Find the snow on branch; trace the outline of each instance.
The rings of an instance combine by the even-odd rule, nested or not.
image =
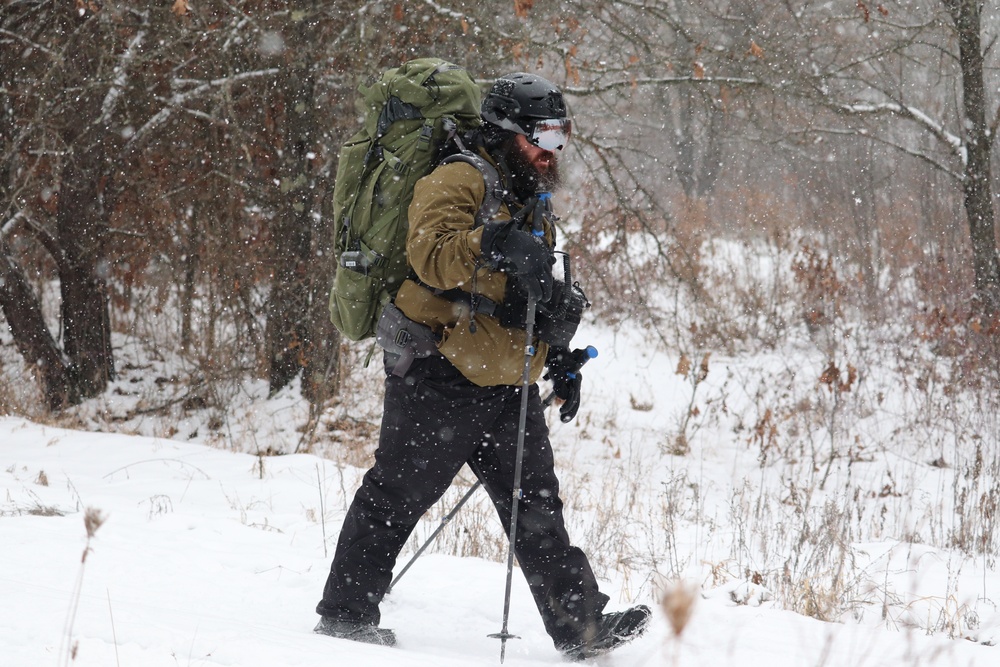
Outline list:
[[[440,5],[433,0],[423,0],[424,3],[430,7],[437,13],[460,22],[462,26],[463,32],[467,34],[470,30],[474,35],[479,35],[482,31],[475,19],[466,14]]]
[[[882,103],[858,103],[841,105],[836,108],[841,112],[851,115],[867,115],[890,114],[897,115],[908,119],[921,126],[941,141],[948,145],[965,166],[967,162],[967,151],[962,138],[946,130],[943,125],[939,123],[922,111],[914,107],[893,102],[884,102]]]
[[[129,71],[127,65],[133,58],[137,49],[142,43],[146,34],[142,29],[136,34],[122,54],[119,62],[115,68],[115,78],[102,103],[102,111],[98,124],[107,124],[113,114],[122,91],[126,85]]]
[[[137,143],[151,131],[166,121],[172,114],[174,110],[182,108],[184,104],[213,90],[229,86],[247,80],[276,75],[280,71],[277,67],[240,73],[233,76],[215,79],[201,82],[195,87],[189,90],[175,93],[165,101],[166,106],[154,115],[138,130],[134,133],[125,146],[125,151]]]
[[[473,25],[475,21],[463,13],[441,6],[433,0],[423,0],[425,4],[432,8],[439,14]],[[478,27],[474,28],[478,33]]]
[[[61,54],[57,53],[50,49],[40,44],[14,32],[0,27],[0,35],[5,35],[25,43],[30,48],[35,49],[57,60],[61,58]]]
[[[562,89],[565,94],[577,96],[590,96],[618,89],[639,86],[659,86],[683,84],[707,85],[759,86],[766,85],[758,79],[740,77],[680,76],[678,77],[644,77],[590,86],[570,86]]]
[[[873,133],[861,132],[864,136],[872,141],[880,143],[909,156],[925,162],[934,168],[942,172],[956,181],[961,182],[964,178],[963,174],[955,171],[946,164],[932,156],[919,150],[912,148]],[[820,134],[851,137],[859,135],[857,131],[848,129],[832,128],[812,128],[807,131],[803,130],[798,134]]]
[[[41,244],[57,262],[62,262],[65,258],[65,254],[60,244],[54,235],[31,217],[26,211],[22,209],[14,213],[12,217],[0,224],[0,245],[4,244],[6,237],[10,235],[19,222],[23,221],[26,229],[33,234]],[[0,252],[0,257],[6,256],[4,252]]]
[[[6,237],[16,225],[20,219],[24,217],[23,211],[16,211],[13,216],[3,223],[0,227],[0,240]]]

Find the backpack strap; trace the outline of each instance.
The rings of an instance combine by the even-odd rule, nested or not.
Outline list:
[[[500,172],[489,161],[465,148],[459,139],[455,137],[460,152],[449,155],[441,161],[441,165],[456,162],[463,162],[474,166],[483,175],[485,186],[485,198],[475,217],[475,227],[481,226],[495,217],[499,211],[501,205],[507,200],[508,192],[503,186]],[[412,274],[410,279],[436,295],[452,302],[466,305],[470,310],[470,325],[475,332],[473,314],[482,314],[498,318],[504,321],[510,319],[505,304],[495,302],[477,293],[470,293],[458,288],[444,290],[428,285]],[[512,220],[523,221],[523,216],[515,215]],[[513,203],[508,203],[509,207],[514,208]]]
[[[486,195],[482,204],[475,217],[475,226],[478,227],[493,219],[499,211],[500,207],[503,202],[506,191],[502,185],[499,171],[483,157],[467,150],[447,156],[441,163],[464,162],[473,166],[482,174],[486,188]]]
[[[482,314],[495,317],[499,317],[504,308],[504,304],[499,304],[479,294],[473,299],[474,295],[459,288],[443,289],[432,287],[416,277],[410,277],[411,280],[435,295],[446,299],[454,303],[462,304],[470,308],[471,312],[477,314]]]

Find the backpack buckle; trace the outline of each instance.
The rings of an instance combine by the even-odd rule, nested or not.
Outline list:
[[[394,342],[400,347],[408,347],[413,337],[407,329],[399,329],[396,333],[394,338]]]
[[[425,150],[430,146],[433,135],[434,127],[432,123],[429,121],[422,126],[420,136],[418,137],[419,147],[420,150]]]

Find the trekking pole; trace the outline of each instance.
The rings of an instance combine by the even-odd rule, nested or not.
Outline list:
[[[526,328],[525,355],[521,392],[521,401],[512,497],[512,503],[507,561],[506,583],[502,627],[501,632],[488,635],[488,637],[501,639],[500,663],[504,663],[506,640],[519,637],[508,632],[508,627],[514,554],[519,502],[521,495],[521,479],[530,379],[531,363],[534,352],[533,342],[536,308],[536,298],[529,296],[527,305]]]
[[[388,595],[403,576],[449,522],[458,511],[469,499],[477,489],[482,485],[478,479],[473,486],[469,489],[456,505],[441,521],[439,525],[399,573],[392,581],[386,591],[385,595]]]

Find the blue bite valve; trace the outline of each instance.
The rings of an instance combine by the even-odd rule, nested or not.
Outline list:
[[[588,345],[585,349],[586,354],[589,359],[596,358],[598,355],[598,351],[595,347]]]

